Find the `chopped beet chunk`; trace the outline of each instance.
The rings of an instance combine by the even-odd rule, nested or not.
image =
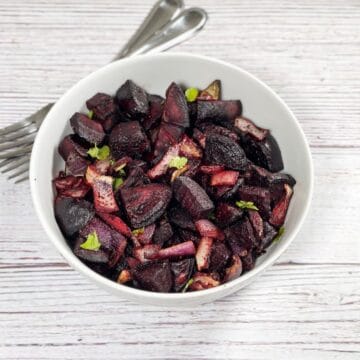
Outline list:
[[[76,113],[71,117],[70,122],[71,126],[74,132],[83,139],[92,144],[100,144],[104,139],[105,133],[101,124],[89,118],[85,115],[80,113]]]
[[[171,190],[168,186],[161,184],[150,184],[131,188],[120,189],[120,196],[127,215],[128,220],[133,228],[137,229],[151,224],[161,217],[166,210],[168,204],[171,198]]]
[[[121,157],[126,155],[132,157],[138,157],[142,154],[150,149],[150,144],[148,139],[145,133],[141,127],[138,121],[132,121],[128,122],[120,123],[114,127],[110,135],[109,140],[109,144],[111,151],[112,155],[117,159]]]
[[[138,119],[142,118],[146,116],[149,110],[148,97],[147,93],[140,87],[131,80],[127,80],[118,90],[116,94],[116,98],[121,110],[131,117]]]
[[[184,176],[180,176],[175,180],[173,186],[175,199],[180,203],[182,207],[186,209],[194,219],[206,218],[214,208],[213,202],[210,199],[203,188],[193,180],[191,178]]]
[[[207,164],[212,165],[222,165],[229,169],[238,170],[244,170],[247,164],[247,160],[244,151],[237,142],[224,136],[215,134],[211,134],[206,138],[205,155],[205,160]]]

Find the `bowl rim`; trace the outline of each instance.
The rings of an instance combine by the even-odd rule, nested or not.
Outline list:
[[[83,275],[103,287],[108,287],[115,292],[119,293],[123,292],[134,298],[154,299],[163,300],[187,300],[204,298],[238,287],[238,285],[254,278],[275,262],[288,247],[298,233],[309,211],[313,194],[314,182],[314,168],[310,148],[305,135],[297,119],[286,103],[275,91],[262,81],[247,71],[226,61],[207,56],[187,53],[185,52],[170,52],[164,53],[146,54],[128,58],[121,59],[106,65],[96,70],[83,78],[65,92],[50,110],[44,120],[42,125],[39,130],[34,143],[31,155],[29,176],[32,200],[36,213],[45,232],[60,253],[73,268],[77,270]],[[269,256],[260,264],[238,278],[213,288],[193,292],[181,293],[161,293],[148,291],[134,288],[120,284],[97,273],[77,258],[68,245],[64,244],[52,230],[48,223],[46,214],[42,211],[38,196],[36,166],[38,155],[41,151],[41,147],[43,136],[47,127],[47,122],[51,117],[56,108],[61,107],[62,103],[76,88],[81,87],[84,82],[91,81],[92,78],[114,67],[119,63],[123,64],[141,62],[144,57],[151,60],[159,57],[168,58],[181,58],[194,59],[218,64],[232,69],[243,74],[271,93],[286,110],[294,123],[300,136],[304,144],[305,151],[304,155],[307,159],[309,182],[309,186],[305,202],[305,208],[298,220],[296,225],[291,233],[287,235],[286,241],[281,241]]]

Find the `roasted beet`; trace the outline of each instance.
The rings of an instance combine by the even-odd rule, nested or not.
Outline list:
[[[202,123],[204,124],[199,124],[199,129],[204,132],[205,139],[208,135],[213,134],[215,134],[224,136],[229,138],[235,141],[239,141],[239,135],[234,132],[224,127],[210,123]]]
[[[271,214],[269,222],[273,225],[279,227],[284,223],[287,211],[293,192],[292,188],[287,184],[284,184],[284,194],[282,198],[280,200],[275,206],[272,211]]]
[[[227,170],[212,175],[210,182],[211,187],[212,186],[234,186],[238,180],[239,174],[237,171]]]
[[[234,122],[234,127],[239,130],[244,134],[248,134],[255,139],[255,140],[260,141],[264,140],[267,135],[269,134],[269,130],[258,127],[250,120],[246,118],[242,117],[237,117]]]
[[[139,234],[135,235],[137,239],[142,245],[146,245],[151,243],[154,235],[156,226],[155,224],[151,224],[151,225],[146,226]]]
[[[173,231],[171,226],[169,222],[165,219],[162,219],[156,229],[153,238],[153,242],[161,246],[170,239],[173,235]]]
[[[90,221],[81,229],[79,233],[82,237],[86,239],[88,235],[94,233],[95,231],[97,235],[102,247],[110,251],[113,250],[113,246],[114,242],[113,239],[113,235],[118,234],[118,233],[110,228],[110,227],[97,217],[93,217],[91,221]]]
[[[192,241],[196,246],[199,244],[200,240],[200,238],[198,234],[190,230],[183,229],[179,228],[178,230],[177,228],[177,233],[179,234],[181,239],[185,242],[186,241]]]
[[[244,271],[249,271],[253,269],[255,265],[255,260],[256,260],[252,252],[249,252],[248,254],[242,257],[241,256],[242,267]]]
[[[88,166],[86,173],[86,179],[93,189],[94,201],[95,208],[98,212],[109,213],[115,212],[119,210],[117,203],[116,203],[113,191],[113,178],[109,176],[99,175],[93,165]]]
[[[85,200],[79,200],[72,198],[57,198],[55,201],[55,213],[56,219],[61,229],[66,236],[72,236],[76,233],[88,223],[94,216],[94,210],[93,205],[89,202]]]
[[[212,245],[214,241],[214,239],[209,237],[202,237],[197,248],[196,255],[195,255],[197,267],[198,271],[200,271],[208,269],[210,261],[210,256],[212,249]]]
[[[133,228],[140,228],[151,224],[161,217],[165,211],[171,198],[171,190],[168,186],[161,184],[150,184],[148,185],[139,186],[127,189],[120,188],[120,195],[128,220]]]
[[[258,207],[260,214],[264,219],[268,219],[271,211],[270,206],[270,193],[268,189],[257,187],[243,185],[239,188],[238,193],[239,200],[245,201],[249,201],[254,203],[256,207]]]
[[[218,199],[225,200],[230,200],[234,198],[237,194],[239,189],[243,184],[244,183],[244,179],[243,178],[239,178],[234,186],[232,187],[227,186],[217,187],[215,189],[216,198]]]
[[[257,166],[252,164],[249,169],[249,173],[246,179],[246,184],[255,186],[266,187],[271,187],[280,184],[280,185],[285,183],[293,187],[296,183],[296,181],[291,175],[284,173],[274,173],[270,172],[264,168]]]
[[[224,282],[227,282],[233,280],[237,278],[241,275],[242,271],[242,263],[240,257],[237,255],[233,255],[232,258],[232,264],[226,269],[224,278]]]
[[[141,168],[142,167],[137,167],[130,169],[130,170],[127,177],[122,186],[122,188],[129,188],[147,184],[151,183],[150,182],[149,178],[147,176]]]
[[[57,178],[53,179],[53,183],[56,189],[59,193],[65,190],[78,187],[84,183],[84,179],[82,177],[78,177],[70,175],[66,176],[58,176]]]
[[[224,166],[220,165],[202,165],[199,170],[204,173],[206,174],[210,174],[210,175],[219,173],[223,171],[224,171]]]
[[[140,87],[131,80],[127,80],[118,90],[116,94],[116,99],[119,105],[121,110],[131,117],[138,119],[142,118],[146,116],[149,110],[148,97],[147,93]]]
[[[98,216],[106,223],[114,229],[120,233],[130,238],[132,234],[130,229],[124,221],[119,217],[111,214],[103,213],[97,213]]]
[[[216,241],[212,244],[212,248],[210,258],[210,263],[209,267],[210,271],[214,271],[217,272],[222,271],[227,264],[231,256],[231,252],[228,248],[224,242]]]
[[[253,229],[249,220],[246,216],[245,218],[225,229],[224,231],[227,241],[232,249],[233,253],[240,256],[243,254],[242,249],[249,250],[255,247],[257,242],[254,233]]]
[[[139,285],[141,289],[150,291],[159,292],[170,292],[173,285],[173,282],[170,264],[168,261],[162,261],[158,262],[150,262],[136,266],[132,271],[132,275]]]
[[[207,164],[212,165],[222,165],[229,169],[238,170],[244,170],[247,164],[247,160],[243,149],[239,146],[237,142],[224,136],[215,134],[211,134],[207,136],[205,150],[205,160]]]
[[[226,203],[221,202],[216,206],[215,216],[217,223],[222,227],[224,227],[228,226],[237,221],[241,218],[243,214],[242,210],[236,207]]]
[[[70,118],[70,123],[73,130],[76,134],[88,142],[92,144],[100,144],[104,139],[105,133],[101,124],[89,118],[85,115],[80,113],[76,113]]]
[[[111,151],[112,155],[117,159],[125,155],[132,157],[138,157],[142,154],[150,149],[150,144],[148,139],[145,133],[141,127],[138,121],[131,121],[127,122],[120,123],[114,127],[109,137],[109,144]]]
[[[260,141],[255,141],[251,136],[247,135],[243,136],[241,141],[242,145],[247,157],[257,165],[263,167],[272,172],[277,172],[283,170],[283,162],[280,149],[274,137],[269,133],[264,140]]]
[[[188,108],[184,94],[181,88],[177,84],[173,82],[169,87],[166,92],[166,97],[165,101],[163,117],[163,121],[165,122],[185,128],[190,125]]]
[[[223,232],[209,220],[205,219],[203,219],[196,221],[195,224],[197,230],[201,236],[202,237],[209,237],[215,239],[217,239],[222,241],[225,237]]]
[[[277,233],[276,229],[271,225],[267,222],[266,221],[263,223],[264,229],[264,235],[261,240],[260,246],[259,247],[260,252],[262,251],[271,245],[274,238],[276,237]]]
[[[194,269],[194,263],[195,265],[194,259],[184,259],[179,261],[173,262],[171,264],[171,270],[173,274],[174,280],[174,290],[175,292],[179,292],[189,280],[190,279]]]
[[[183,209],[178,206],[179,207],[174,207],[170,209],[168,213],[169,221],[175,225],[183,229],[194,231],[196,231],[196,228],[194,222],[193,222],[191,217],[187,211]]]
[[[182,140],[180,143],[180,155],[185,156],[188,158],[192,158],[201,159],[202,157],[202,151],[200,147],[191,139],[186,135],[184,135]]]
[[[180,176],[173,182],[174,195],[176,199],[181,205],[181,206],[187,210],[194,219],[206,218],[214,208],[213,202],[210,199],[202,187],[189,177],[184,176]]]
[[[64,138],[59,145],[58,150],[59,153],[65,161],[67,160],[68,156],[72,153],[76,152],[83,157],[87,157],[87,155],[88,147],[81,140],[77,135],[69,135],[65,137]]]
[[[184,129],[180,127],[175,125],[169,124],[163,122],[159,127],[155,143],[154,150],[154,156],[158,156],[163,154],[167,151],[170,146],[177,144],[180,140],[184,132]]]
[[[195,128],[193,132],[193,137],[204,150],[206,142],[206,137],[204,133],[199,130],[200,129]]]
[[[75,176],[83,176],[85,173],[89,162],[77,152],[73,150],[68,156],[66,162],[66,172]]]
[[[87,108],[93,112],[93,119],[98,121],[102,123],[104,130],[108,131],[119,121],[120,115],[116,104],[113,97],[109,95],[102,93],[96,93],[93,97],[86,101]]]
[[[78,198],[78,199],[83,198],[87,195],[90,189],[90,186],[85,183],[82,183],[78,186],[63,190],[60,192],[58,192],[59,195],[63,197],[67,197]]]
[[[133,252],[135,258],[141,263],[149,262],[151,258],[153,255],[158,253],[160,249],[160,246],[156,244],[147,244],[142,247],[140,246],[135,248]]]
[[[198,100],[197,103],[197,124],[204,122],[212,122],[227,126],[228,125],[233,125],[233,122],[236,117],[241,115],[242,109],[242,103],[238,100],[224,100],[208,101]]]
[[[249,210],[248,213],[248,217],[253,228],[255,237],[256,237],[258,241],[261,241],[264,235],[264,225],[263,220],[260,215],[259,212],[253,210]]]
[[[150,95],[148,96],[149,102],[149,109],[147,114],[143,120],[142,123],[143,128],[147,131],[157,125],[161,118],[163,112],[164,104],[164,100],[161,96],[155,95]]]

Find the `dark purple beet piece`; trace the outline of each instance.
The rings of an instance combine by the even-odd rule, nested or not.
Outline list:
[[[254,233],[258,241],[261,241],[264,235],[264,227],[263,220],[260,215],[258,211],[250,210],[249,209],[248,214],[247,214],[254,231]]]
[[[236,207],[226,203],[219,203],[216,208],[215,215],[216,220],[219,225],[219,226],[224,227],[228,226],[237,221],[241,218],[243,214],[242,210]]]
[[[150,143],[138,121],[122,122],[115,126],[111,132],[109,139],[109,145],[111,149],[111,153],[115,159],[119,159],[121,157],[126,155],[132,157],[139,157],[143,153],[150,150]]]
[[[203,149],[205,148],[206,141],[206,137],[204,133],[199,130],[200,129],[195,128],[193,131],[193,140],[194,138]]]
[[[243,136],[241,141],[242,145],[247,157],[253,162],[257,165],[263,167],[272,172],[276,172],[281,171],[284,167],[280,149],[274,137],[269,133],[264,140],[260,141],[254,140],[251,136],[247,135]]]
[[[205,137],[211,134],[216,134],[220,135],[225,136],[235,141],[239,141],[239,136],[234,132],[228,129],[221,126],[209,123],[204,123],[199,125],[199,129],[204,133]]]
[[[183,241],[191,241],[196,245],[198,245],[200,241],[200,239],[197,234],[192,231],[184,229],[179,228],[177,231]]]
[[[242,257],[241,256],[242,267],[244,271],[249,271],[253,269],[255,265],[256,258],[255,257],[252,253],[253,252],[249,252],[248,254]]]
[[[262,239],[261,238],[260,250],[264,250],[265,249],[271,245],[273,240],[276,236],[277,234],[277,230],[271,225],[267,222],[265,221],[263,225],[264,225],[264,235]]]
[[[66,162],[66,172],[72,175],[77,176],[82,176],[85,174],[87,167],[89,164],[89,162],[77,152],[73,150],[68,156]]]
[[[82,237],[78,237],[76,241],[75,242],[73,250],[75,255],[81,259],[87,262],[95,263],[100,264],[108,264],[109,260],[109,253],[103,249],[101,249],[97,250],[97,251],[84,249],[79,246],[84,243],[86,239]]]
[[[224,100],[208,101],[199,100],[197,103],[197,124],[204,122],[212,122],[227,126],[232,126],[233,122],[236,117],[241,115],[242,111],[242,105],[240,100]]]
[[[173,283],[172,275],[170,265],[168,261],[161,261],[159,262],[150,262],[138,265],[132,271],[133,278],[137,281],[141,289],[150,291],[159,292],[170,292],[172,287]]]
[[[93,112],[93,119],[98,121],[102,123],[104,130],[109,131],[120,119],[120,115],[116,104],[113,97],[107,94],[102,93],[98,93],[86,101],[87,108]]]
[[[148,96],[149,102],[149,110],[145,118],[143,119],[142,124],[143,127],[146,131],[152,128],[157,125],[161,118],[163,112],[164,104],[164,100],[161,96],[155,95],[150,95]]]
[[[104,139],[105,133],[101,124],[89,118],[85,115],[80,113],[76,113],[70,118],[70,123],[73,130],[76,134],[88,142],[92,144],[100,144]]]
[[[161,217],[165,211],[168,204],[171,198],[171,190],[168,186],[161,184],[157,184],[149,184],[126,189],[120,188],[120,196],[127,215],[128,220],[133,228],[140,228],[151,224]]]
[[[226,187],[219,187],[216,189],[215,190],[216,198],[219,198],[223,200],[229,200],[233,198],[237,193],[241,185],[242,186],[244,182],[244,180],[243,178],[239,178],[237,182],[232,188]]]
[[[207,218],[210,213],[214,208],[214,204],[210,199],[203,188],[193,180],[191,178],[184,176],[180,176],[174,181],[173,185],[174,195],[176,199],[181,205],[184,208],[189,212],[193,219]]]
[[[268,129],[264,129],[257,126],[249,119],[242,117],[237,117],[234,122],[234,124],[235,128],[245,134],[248,134],[254,138],[255,140],[260,141],[264,140],[267,135],[269,134],[269,130]]]
[[[55,215],[58,223],[61,229],[66,236],[72,236],[87,224],[94,216],[94,210],[93,206],[90,202],[83,200],[79,200],[71,198],[60,198],[58,197],[55,201]]]
[[[131,80],[127,80],[118,90],[116,94],[116,98],[121,110],[131,117],[139,119],[147,115],[149,108],[148,100],[148,96],[146,92],[140,87]]]
[[[280,227],[284,223],[286,215],[291,198],[293,194],[293,190],[288,184],[284,184],[284,193],[280,200],[277,202],[272,210],[271,215],[269,221],[273,226]]]
[[[225,229],[224,232],[227,240],[234,254],[242,256],[241,251],[244,249],[249,251],[251,249],[256,246],[256,240],[253,229],[249,220],[246,216],[243,220],[236,223]]]
[[[249,186],[244,185],[239,188],[238,193],[239,199],[245,201],[250,201],[254,203],[259,210],[260,214],[264,219],[268,219],[270,215],[271,210],[270,205],[270,201],[271,199],[269,190],[264,188],[259,187]]]
[[[173,274],[174,280],[174,290],[175,292],[179,292],[188,281],[191,277],[194,270],[194,268],[195,262],[193,258],[191,259],[186,259],[171,263],[171,270]]]
[[[169,222],[165,219],[161,220],[155,231],[155,233],[153,237],[153,241],[154,243],[159,245],[162,247],[166,241],[167,242],[173,235],[173,231],[171,226]]]
[[[228,248],[224,243],[225,242],[215,241],[212,246],[211,254],[210,257],[210,261],[209,270],[212,271],[218,272],[224,269],[224,268],[228,262],[231,255],[231,251]]]
[[[264,168],[255,165],[251,165],[249,169],[249,175],[246,179],[246,184],[255,186],[268,187],[272,187],[273,185],[284,184],[288,184],[293,187],[296,183],[296,181],[291,175],[284,173],[274,173],[270,172]]]
[[[184,132],[183,128],[178,126],[165,123],[161,123],[157,135],[154,148],[154,153],[155,157],[164,153],[170,146],[177,144],[180,140]]]
[[[206,137],[205,156],[205,162],[210,165],[222,165],[229,169],[238,170],[244,170],[247,164],[247,160],[244,152],[237,142],[227,137],[221,135],[215,134],[211,134]]]
[[[177,84],[173,82],[169,87],[166,92],[166,96],[164,108],[163,119],[164,122],[179,126],[184,128],[189,127],[190,124],[188,106],[184,94],[181,88]]]
[[[188,108],[189,116],[191,123],[195,123],[197,116],[197,103],[196,101],[194,102],[188,103]]]
[[[59,145],[58,149],[59,153],[64,160],[65,162],[71,153],[76,152],[80,155],[87,158],[87,154],[88,148],[87,148],[81,144],[81,138],[80,138],[76,135],[67,135],[67,136],[63,138],[63,139]]]
[[[96,232],[97,235],[102,247],[103,247],[108,250],[112,250],[113,248],[113,242],[112,237],[113,233],[118,233],[113,230],[106,224],[103,221],[96,217],[95,217],[85,225],[80,231],[80,236],[81,236],[86,239],[89,234]]]
[[[147,176],[144,172],[140,167],[135,167],[130,170],[128,175],[121,188],[127,188],[134,187],[142,185],[149,184],[150,182],[149,178]]]

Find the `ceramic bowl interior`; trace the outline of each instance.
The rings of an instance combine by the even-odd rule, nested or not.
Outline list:
[[[30,174],[31,189],[34,206],[42,225],[48,236],[69,264],[97,284],[117,295],[143,303],[170,306],[191,306],[224,297],[246,285],[275,261],[293,240],[303,222],[311,201],[313,178],[312,162],[309,148],[302,130],[293,114],[282,100],[266,85],[242,69],[221,61],[201,56],[177,53],[168,53],[142,56],[121,60],[104,67],[86,77],[65,93],[48,114],[39,131],[32,152]],[[54,195],[52,180],[65,164],[57,152],[58,145],[63,137],[71,132],[68,120],[75,111],[86,111],[85,101],[98,92],[114,94],[120,85],[128,79],[132,79],[150,93],[164,95],[167,87],[173,81],[187,87],[203,88],[215,79],[222,79],[222,99],[241,99],[243,106],[243,114],[256,122],[259,126],[270,129],[280,145],[286,171],[293,175],[297,181],[294,194],[285,224],[286,231],[280,242],[271,245],[266,254],[258,259],[254,269],[233,281],[212,289],[184,294],[162,294],[139,290],[115,283],[92,271],[75,256],[67,244],[55,220],[53,207]]]

